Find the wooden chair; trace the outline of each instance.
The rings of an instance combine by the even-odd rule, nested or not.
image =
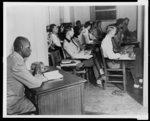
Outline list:
[[[83,78],[87,79],[87,72],[85,68],[84,69],[84,64],[82,63],[79,64],[75,67],[67,67],[69,66],[64,67],[60,67],[60,64],[62,60],[62,58],[61,58],[59,50],[55,50],[57,51],[54,51],[50,53],[49,52],[49,57],[51,64],[49,65],[54,66],[56,66],[54,67],[58,66],[62,69],[66,71],[70,71],[70,72],[79,76]],[[74,60],[68,57],[70,56],[67,57],[66,55],[65,55],[64,59],[68,59]]]
[[[59,50],[54,51],[50,52],[49,53],[49,64],[50,66],[54,66],[55,67],[59,65],[62,59],[60,54]]]
[[[102,60],[103,68],[105,73],[106,79],[104,86],[104,88],[106,88],[108,83],[118,84],[122,84],[123,88],[122,89],[125,93],[126,89],[126,73],[125,66],[122,60],[116,60],[118,61],[119,61],[120,65],[120,67],[118,68],[109,68],[107,64],[108,61],[117,61],[115,60],[106,58],[104,58],[103,53],[102,47],[101,49],[100,47],[101,52],[100,50],[102,58]]]

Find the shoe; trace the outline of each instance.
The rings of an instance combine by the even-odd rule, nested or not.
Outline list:
[[[102,81],[100,77],[98,80],[97,78],[97,83],[98,85],[102,85]]]
[[[139,79],[139,83],[143,84],[143,79]]]
[[[134,88],[139,88],[140,85],[136,84],[134,84]]]
[[[101,77],[102,78],[100,79],[105,81],[106,80],[106,76],[104,75]]]
[[[134,88],[138,88],[142,89],[143,87],[138,84],[134,84]]]

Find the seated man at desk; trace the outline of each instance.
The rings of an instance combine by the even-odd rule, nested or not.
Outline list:
[[[74,34],[73,28],[71,27],[67,27],[66,29],[65,27],[66,38],[65,36],[64,44],[63,46],[65,50],[69,55],[70,56],[72,57],[70,58],[77,59],[85,59],[84,64],[85,62],[85,65],[89,66],[95,64],[97,70],[99,75],[97,78],[99,79],[97,80],[102,79],[104,80],[105,78],[103,74],[102,76],[103,72],[102,69],[101,69],[97,59],[94,55],[94,59],[93,58],[92,63],[90,60],[88,61],[87,59],[91,59],[89,58],[93,57],[93,55],[91,53],[91,51],[87,50],[81,50],[81,49],[77,44],[72,38]],[[99,77],[100,75],[100,79]]]
[[[82,59],[80,58],[84,59],[87,59],[92,57],[91,52],[92,51],[87,51],[81,50],[77,43],[72,39],[73,35],[74,35],[74,31],[72,27],[68,27],[66,28],[65,29],[65,33],[66,37],[65,37],[63,46],[66,51],[71,57],[72,58],[77,58],[75,59],[79,58]]]
[[[93,37],[89,31],[91,29],[91,23],[89,21],[84,24],[84,27],[79,36],[79,39],[81,41],[82,44],[93,44],[94,43],[94,40],[93,40],[94,38],[91,38],[91,36]],[[90,36],[91,35],[91,36]]]
[[[29,40],[27,38],[20,36],[16,38],[14,42],[14,52],[7,57],[7,114],[13,115],[14,114],[21,114],[29,112],[36,111],[36,109],[34,105],[32,104],[30,100],[29,101],[25,95],[25,89],[24,85],[28,87],[29,88],[33,88],[40,87],[42,83],[42,81],[45,81],[46,79],[42,77],[38,76],[39,78],[40,79],[35,78],[27,69],[25,63],[25,59],[29,57],[31,53],[30,44]]]
[[[128,26],[130,20],[128,20],[130,19],[126,17],[125,19],[124,17],[123,31],[124,36],[123,39],[124,43],[128,43],[137,41],[137,36],[136,31],[131,32],[133,31],[129,31]]]
[[[135,60],[133,67],[132,69],[131,67],[131,71],[134,81],[134,88],[142,88],[143,79],[142,81],[143,77],[143,53],[141,48],[135,48],[136,57]]]
[[[50,27],[49,33],[50,31],[49,36],[48,40],[49,38],[48,43],[48,48],[49,52],[56,51],[54,50],[59,50],[60,53],[62,58],[63,58],[63,54],[62,51],[61,44],[60,40],[58,36],[58,28],[55,24],[51,24]]]
[[[112,39],[115,35],[117,30],[117,28],[113,26],[112,27],[110,26],[107,31],[107,35],[105,37],[102,41],[101,47],[103,51],[104,57],[111,59],[116,59],[116,60],[120,58],[121,56],[121,54],[119,52],[117,53],[114,52],[113,47]],[[120,65],[120,64],[116,62],[116,63],[113,61],[108,61],[108,63],[107,63],[110,68],[112,68],[116,66]]]
[[[122,40],[124,36],[123,33],[123,25],[124,19],[123,18],[119,18],[119,20],[118,18],[115,24],[112,24],[108,26],[107,25],[106,32],[108,28],[112,26],[117,28],[116,34],[114,36],[112,40],[113,44],[113,48],[114,52],[119,52],[121,48]]]

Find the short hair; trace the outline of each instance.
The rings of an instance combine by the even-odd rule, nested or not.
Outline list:
[[[127,17],[125,17],[124,20],[129,20],[127,21],[131,20]]]
[[[77,20],[76,23],[76,25],[82,22],[79,20]]]
[[[71,26],[66,26],[64,29],[64,33],[66,36],[66,34],[69,30],[70,32],[73,27]]]
[[[117,18],[116,26],[118,26],[124,22],[124,19],[123,18],[119,18],[118,20]]]
[[[107,34],[111,31],[115,29],[116,29],[116,33],[115,34],[117,33],[117,28],[114,26],[109,26],[106,31],[107,33]]]
[[[86,21],[88,22],[85,22],[84,27],[87,28],[88,26],[92,26],[91,25],[90,21]]]
[[[102,23],[102,21],[100,20],[96,22],[98,26],[99,23]]]
[[[50,27],[49,31],[52,32],[54,27],[57,25],[55,24],[51,24]]]
[[[20,50],[22,46],[23,42],[29,42],[29,41],[26,37],[20,36],[18,36],[15,40],[13,45],[14,47],[14,51],[16,51],[16,52],[20,51]]]

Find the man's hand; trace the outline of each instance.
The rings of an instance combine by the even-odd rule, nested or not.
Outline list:
[[[42,74],[36,74],[35,77],[43,82],[48,81],[47,77],[46,79]]]

